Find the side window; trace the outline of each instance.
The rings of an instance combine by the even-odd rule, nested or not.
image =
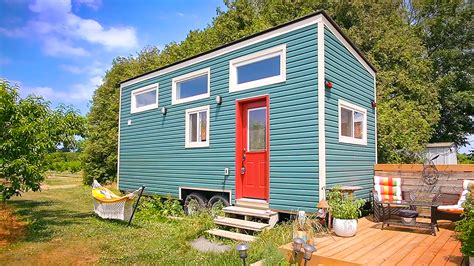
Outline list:
[[[356,144],[365,145],[367,144],[367,110],[363,108],[339,99],[339,140],[340,142]]]
[[[172,105],[176,104],[192,101],[209,97],[210,93],[210,68],[205,69],[186,74],[172,79]]]
[[[133,90],[131,93],[131,113],[135,113],[153,109],[158,107],[158,103],[159,85],[154,83],[153,85],[149,85],[139,89]]]
[[[200,107],[191,109],[187,109],[186,112],[185,141],[185,148],[208,147],[209,145],[209,106]]]
[[[230,61],[229,91],[232,92],[254,88],[286,81],[286,45],[281,45],[252,54],[234,59]]]

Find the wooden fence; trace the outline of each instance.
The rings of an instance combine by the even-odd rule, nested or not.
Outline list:
[[[474,164],[459,165],[436,165],[436,167],[439,172],[439,179],[435,186],[439,187],[441,193],[458,194],[462,191],[462,180],[467,179],[474,180]],[[398,177],[402,178],[402,191],[415,191],[422,183],[421,179],[423,168],[423,164],[376,164],[374,167],[375,175],[381,176]]]

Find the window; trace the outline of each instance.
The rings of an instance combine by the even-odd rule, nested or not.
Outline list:
[[[172,104],[177,104],[205,98],[209,97],[210,93],[210,67],[202,70],[197,71],[181,76],[172,79]]]
[[[247,142],[248,144],[247,151],[258,151],[266,149],[266,107],[262,107],[260,108],[248,109],[248,125],[247,123],[248,132],[247,134],[248,138]]]
[[[131,94],[131,113],[135,113],[153,109],[158,107],[158,90],[159,84],[152,84],[139,89],[133,90]]]
[[[233,92],[268,85],[286,81],[286,45],[281,45],[252,54],[231,60],[230,63],[229,92]]]
[[[196,108],[186,110],[185,144],[185,148],[205,147],[209,147],[209,106],[202,107]]]
[[[367,110],[339,99],[339,140],[340,142],[356,144],[367,145]]]

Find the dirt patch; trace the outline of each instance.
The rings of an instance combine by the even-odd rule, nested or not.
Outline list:
[[[0,203],[0,247],[6,246],[14,241],[17,241],[23,238],[26,232],[26,228],[27,224],[24,222],[17,220],[11,208],[4,204],[5,203]]]
[[[67,185],[41,185],[41,189],[43,190],[60,189],[64,189],[73,188],[79,186],[79,185],[74,184],[71,184]]]

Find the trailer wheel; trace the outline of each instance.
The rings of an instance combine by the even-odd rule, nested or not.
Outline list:
[[[227,199],[224,197],[220,195],[215,195],[211,197],[208,203],[208,205],[211,210],[221,209],[230,205]]]
[[[206,206],[206,200],[207,200],[204,196],[199,193],[193,192],[186,196],[186,198],[184,204],[184,212],[188,215],[192,215],[197,213],[203,210]]]

